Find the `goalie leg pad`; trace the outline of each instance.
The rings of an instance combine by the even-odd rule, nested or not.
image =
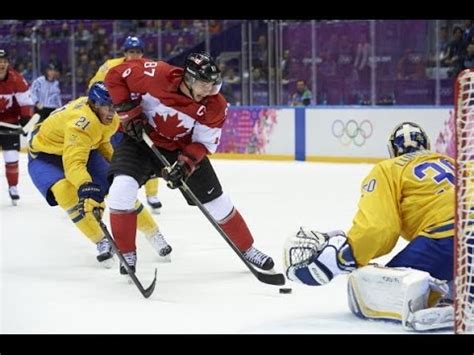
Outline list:
[[[428,299],[431,289],[444,295],[448,293],[449,289],[446,283],[433,278],[426,272],[408,268],[391,268],[374,265],[369,265],[356,270],[349,276],[348,285],[348,300],[351,311],[359,318],[400,321],[405,330],[417,330],[414,325],[414,320],[426,327],[428,321],[426,316],[428,307]],[[431,323],[430,327],[437,327],[438,325]],[[423,310],[417,317],[416,313]],[[439,319],[443,317],[432,317]]]

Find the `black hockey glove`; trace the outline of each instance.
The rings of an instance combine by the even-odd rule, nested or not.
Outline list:
[[[192,159],[184,155],[180,154],[176,162],[172,166],[163,168],[162,171],[162,176],[167,182],[167,186],[172,189],[179,188],[189,177],[195,170],[195,164]]]
[[[100,186],[94,183],[90,182],[84,184],[80,186],[78,190],[79,204],[78,203],[79,213],[84,216],[88,213],[92,213],[96,209],[100,211],[100,215],[101,217],[105,208],[104,198],[104,194]]]
[[[142,135],[146,125],[147,125],[147,117],[143,114],[142,109],[138,102],[127,102],[117,105],[115,107],[120,118],[124,132],[136,141],[140,143],[143,139]]]
[[[142,113],[140,116],[130,120],[126,121],[122,121],[122,124],[124,132],[136,141],[140,143],[143,139],[142,135],[147,124],[147,119]]]
[[[31,118],[32,117],[21,117],[19,120],[19,124],[23,127],[28,123]]]

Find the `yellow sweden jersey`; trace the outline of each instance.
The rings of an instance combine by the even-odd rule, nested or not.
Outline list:
[[[91,150],[98,149],[103,156],[110,162],[113,153],[113,149],[110,140],[111,136],[117,131],[119,124],[119,119],[117,115],[114,116],[113,122],[109,125],[102,124],[96,115],[87,104],[87,97],[82,97],[56,110],[45,120],[37,126],[38,131],[33,137],[30,143],[29,150],[32,156],[40,152],[62,156],[65,176],[74,186],[78,187],[84,183],[92,180],[86,168],[87,161]]]
[[[114,67],[118,65],[123,63],[125,61],[125,57],[119,57],[121,58],[116,58],[108,60],[99,68],[95,75],[90,81],[88,87],[89,89],[95,82],[100,81],[104,81],[106,75],[109,70]]]
[[[347,234],[358,266],[366,265],[372,259],[389,253],[394,247],[400,235],[409,242],[420,235],[432,238],[441,238],[453,236],[454,210],[454,161],[448,156],[428,151],[418,151],[380,162],[372,170],[362,183],[361,196],[358,206],[359,210],[354,218],[352,227]]]

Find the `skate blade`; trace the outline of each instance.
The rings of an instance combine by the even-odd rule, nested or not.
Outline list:
[[[18,206],[18,200],[10,200],[12,201],[12,205],[14,206]]]

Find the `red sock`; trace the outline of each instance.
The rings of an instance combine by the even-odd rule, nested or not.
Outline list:
[[[123,213],[112,212],[111,210],[110,215],[110,222],[113,236],[117,245],[118,249],[123,253],[131,252],[136,250],[136,239],[137,217],[136,211],[132,211]]]
[[[17,162],[5,163],[6,174],[7,180],[9,187],[18,185],[19,170],[19,166],[18,161]]]
[[[230,215],[220,224],[221,227],[239,250],[243,252],[250,248],[254,241],[252,235],[247,226],[239,211],[234,208]]]

